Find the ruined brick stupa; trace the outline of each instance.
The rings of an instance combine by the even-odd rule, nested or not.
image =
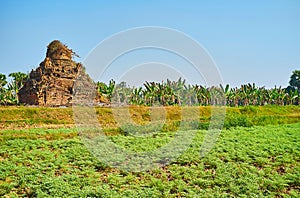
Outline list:
[[[84,73],[82,64],[72,60],[72,56],[76,55],[73,51],[59,41],[55,40],[49,44],[47,48],[46,57],[36,70],[32,70],[30,74],[30,78],[19,91],[19,102],[30,105],[49,106],[72,106],[73,88],[76,79],[84,74],[84,82],[81,82],[87,84],[80,87],[92,87],[92,89],[95,89],[94,84],[88,76]]]

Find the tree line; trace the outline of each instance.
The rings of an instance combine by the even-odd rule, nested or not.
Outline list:
[[[140,87],[130,87],[125,82],[117,83],[112,79],[108,84],[101,82],[96,82],[97,90],[105,102],[114,104],[137,105],[143,105],[148,106],[157,105],[170,106],[175,105],[179,106],[186,105],[204,105],[202,106],[213,105],[244,106],[255,105],[300,105],[300,70],[294,70],[290,78],[289,86],[285,88],[275,86],[274,88],[268,89],[264,87],[257,87],[255,83],[242,85],[239,87],[230,87],[229,85],[223,86],[207,87],[200,85],[191,85],[186,83],[186,81],[180,78],[176,81],[167,80],[164,82],[146,82]],[[18,96],[18,91],[24,84],[28,78],[27,74],[20,72],[17,72],[7,75],[12,80],[8,83],[7,78],[4,74],[0,74],[0,105],[19,105]]]

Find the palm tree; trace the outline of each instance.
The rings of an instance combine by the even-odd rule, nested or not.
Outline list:
[[[19,89],[20,88],[21,88],[29,77],[28,74],[27,74],[20,72],[13,72],[15,73],[10,73],[8,76],[13,78],[13,84],[15,84],[15,87]]]
[[[28,75],[24,73],[20,72],[15,72],[8,75],[8,76],[12,78],[12,80],[11,82],[7,84],[6,77],[4,74],[0,74],[0,104],[5,105],[13,105],[18,104],[18,94],[19,90],[24,84],[28,78]]]
[[[294,71],[293,71],[292,75],[291,75],[289,83],[292,87],[296,87],[298,90],[299,92],[300,90],[300,70],[296,70]]]

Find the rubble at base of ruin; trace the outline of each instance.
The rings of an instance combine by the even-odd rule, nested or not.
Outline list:
[[[97,100],[97,95],[95,83],[90,78],[84,71],[84,68],[81,63],[77,63],[71,59],[75,53],[65,45],[59,41],[55,40],[48,45],[46,56],[43,62],[41,62],[38,68],[32,71],[29,76],[30,77],[21,89],[20,89],[18,94],[20,102],[28,105],[51,106],[70,106],[76,102],[88,102],[92,96]],[[76,91],[81,94],[79,94],[75,101],[73,92]],[[76,84],[75,90],[74,89],[75,82]]]

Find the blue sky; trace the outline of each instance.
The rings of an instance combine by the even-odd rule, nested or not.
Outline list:
[[[275,85],[287,86],[292,71],[300,68],[300,1],[296,0],[268,1],[199,1],[171,1],[167,0],[139,1],[135,0],[121,1],[73,1],[69,0],[63,1],[54,0],[36,1],[31,0],[23,1],[8,0],[0,2],[0,73],[6,74],[17,71],[27,72],[37,67],[44,58],[47,44],[56,38],[67,44],[82,57],[77,61],[82,61],[99,42],[113,34],[126,29],[142,26],[161,26],[176,29],[187,34],[204,46],[216,63],[221,73],[224,82],[234,86],[254,81],[259,86],[273,87]]]

